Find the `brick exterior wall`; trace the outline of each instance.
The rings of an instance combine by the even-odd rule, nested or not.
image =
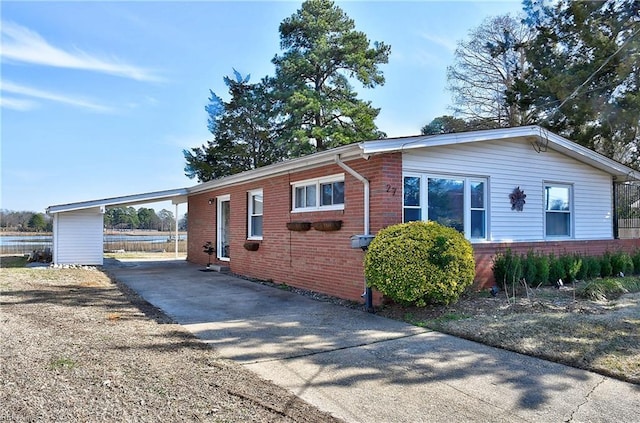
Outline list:
[[[230,262],[219,262],[212,256],[212,262],[223,265],[229,265],[232,272],[244,276],[281,283],[355,301],[362,301],[361,296],[364,290],[363,251],[350,248],[350,236],[363,233],[364,193],[363,184],[337,165],[333,164],[313,169],[282,175],[190,196],[188,200],[188,260],[205,266],[209,258],[202,247],[207,241],[216,242],[216,197],[229,194],[231,198],[230,211]],[[385,227],[402,221],[402,157],[399,152],[346,162],[351,167],[370,181],[370,230],[373,234]],[[640,248],[640,239],[581,241],[496,243],[473,244],[476,261],[476,288],[493,286],[492,262],[495,254],[509,248],[516,253],[525,253],[530,250],[556,254],[574,252],[598,256],[607,251],[633,251]],[[291,183],[341,173],[345,174],[345,210],[295,213],[291,212]],[[247,239],[247,191],[262,188],[264,197],[263,238],[257,251],[247,251],[243,246]],[[320,221],[325,220],[343,220],[342,228],[337,231],[323,232],[312,229],[300,232],[287,230],[286,223],[293,221]],[[382,296],[374,291],[374,304],[381,304]]]
[[[189,225],[188,230],[188,260],[205,266],[209,256],[203,252],[202,247],[206,241],[216,242],[216,202],[209,206],[208,201],[227,194],[231,195],[230,210],[230,262],[217,262],[213,256],[213,263],[228,265],[233,273],[263,280],[268,280],[360,302],[364,288],[363,263],[363,251],[350,247],[350,236],[364,233],[364,185],[337,165],[328,165],[322,167],[237,185],[213,191],[190,196],[188,200]],[[373,156],[370,160],[359,159],[347,162],[348,166],[368,179],[370,183],[370,232],[375,233],[382,228],[402,220],[402,188],[401,184],[402,164],[401,153]],[[345,210],[291,213],[291,183],[341,173],[345,174]],[[263,189],[264,202],[263,221],[263,238],[257,251],[247,251],[243,246],[247,239],[247,192],[254,189]],[[288,231],[286,222],[298,221],[342,220],[342,228],[337,231]],[[381,298],[377,293],[374,302],[379,303]]]

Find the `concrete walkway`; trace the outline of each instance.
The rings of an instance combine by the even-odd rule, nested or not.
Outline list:
[[[300,296],[290,292],[214,272],[201,272],[202,267],[182,261],[128,262],[107,261],[104,268],[204,341],[216,348],[223,357],[235,360],[264,378],[288,389],[308,402],[349,422],[640,422],[640,387],[596,374],[490,347],[354,310]]]

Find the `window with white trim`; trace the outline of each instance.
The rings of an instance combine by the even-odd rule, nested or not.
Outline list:
[[[430,175],[418,173],[404,173],[403,178],[403,221],[430,220],[455,229],[464,234],[467,239],[483,240],[487,238],[487,178]]]
[[[571,210],[572,200],[572,186],[567,184],[545,183],[544,188],[545,222],[545,237],[572,237],[572,214]]]
[[[257,190],[248,191],[248,239],[262,240],[263,230],[263,192],[262,188]]]
[[[292,211],[296,212],[330,210],[340,210],[344,209],[344,174],[338,174],[316,179],[311,179],[292,183]]]

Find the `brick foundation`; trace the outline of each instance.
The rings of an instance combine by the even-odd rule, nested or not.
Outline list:
[[[610,240],[565,241],[545,242],[526,242],[474,244],[473,246],[476,263],[476,274],[475,283],[478,288],[484,288],[493,286],[495,282],[493,277],[492,266],[495,255],[505,251],[509,248],[513,253],[521,255],[526,253],[531,250],[535,252],[546,254],[554,253],[556,255],[563,255],[569,253],[576,253],[587,256],[600,256],[607,252],[611,252],[624,251],[630,253],[640,250],[640,239],[614,239]]]

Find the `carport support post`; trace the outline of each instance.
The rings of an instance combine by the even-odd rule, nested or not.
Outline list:
[[[178,259],[178,232],[178,203],[176,203],[175,206],[175,259]]]

